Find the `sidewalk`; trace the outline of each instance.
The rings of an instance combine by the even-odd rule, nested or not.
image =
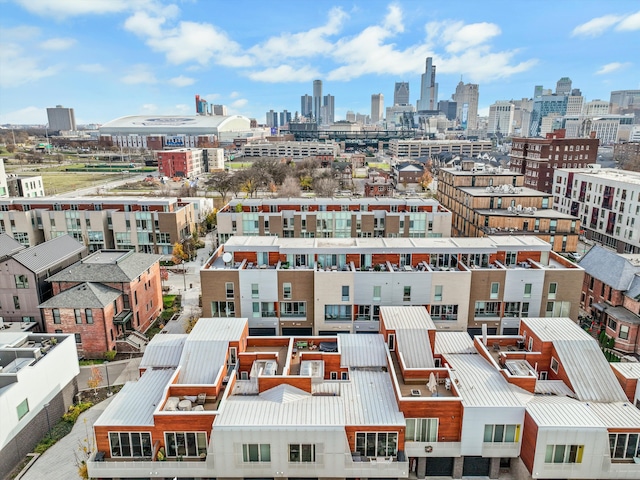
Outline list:
[[[137,357],[130,359],[111,362],[96,365],[102,376],[102,381],[99,387],[105,387],[108,385],[122,385],[129,381],[136,381],[139,377],[139,373],[138,368],[141,361],[141,357]],[[80,366],[80,372],[78,376],[78,387],[80,391],[89,389],[88,382],[92,374],[92,366]],[[110,382],[107,384],[107,379]]]

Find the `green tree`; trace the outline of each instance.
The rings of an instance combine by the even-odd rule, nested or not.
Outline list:
[[[173,247],[172,256],[173,256],[173,260],[175,264],[181,264],[188,259],[188,255],[184,250],[184,249],[183,245],[178,242],[176,242]]]

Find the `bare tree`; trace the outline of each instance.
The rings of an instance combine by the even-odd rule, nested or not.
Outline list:
[[[299,181],[295,178],[291,176],[287,176],[283,182],[278,192],[278,197],[299,197],[301,194],[301,190]]]
[[[315,179],[313,184],[315,193],[319,197],[329,197],[333,196],[338,186],[338,183],[336,179],[324,176]]]
[[[227,195],[231,192],[237,191],[237,180],[236,176],[227,171],[217,171],[212,174],[206,184],[207,188],[215,192],[219,193],[222,198],[222,203],[226,203]]]

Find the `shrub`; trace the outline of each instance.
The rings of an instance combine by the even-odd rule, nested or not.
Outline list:
[[[104,351],[104,356],[105,360],[109,361],[113,361],[115,359],[117,352],[116,350],[110,350],[105,352]]]
[[[93,404],[90,402],[82,402],[75,405],[71,405],[66,413],[62,417],[63,421],[73,424],[76,422],[80,414],[91,407]]]

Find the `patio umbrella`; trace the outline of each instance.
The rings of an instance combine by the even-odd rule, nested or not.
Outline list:
[[[433,372],[431,372],[429,378],[429,380],[427,384],[427,388],[434,394],[437,390],[437,382],[435,376]]]

